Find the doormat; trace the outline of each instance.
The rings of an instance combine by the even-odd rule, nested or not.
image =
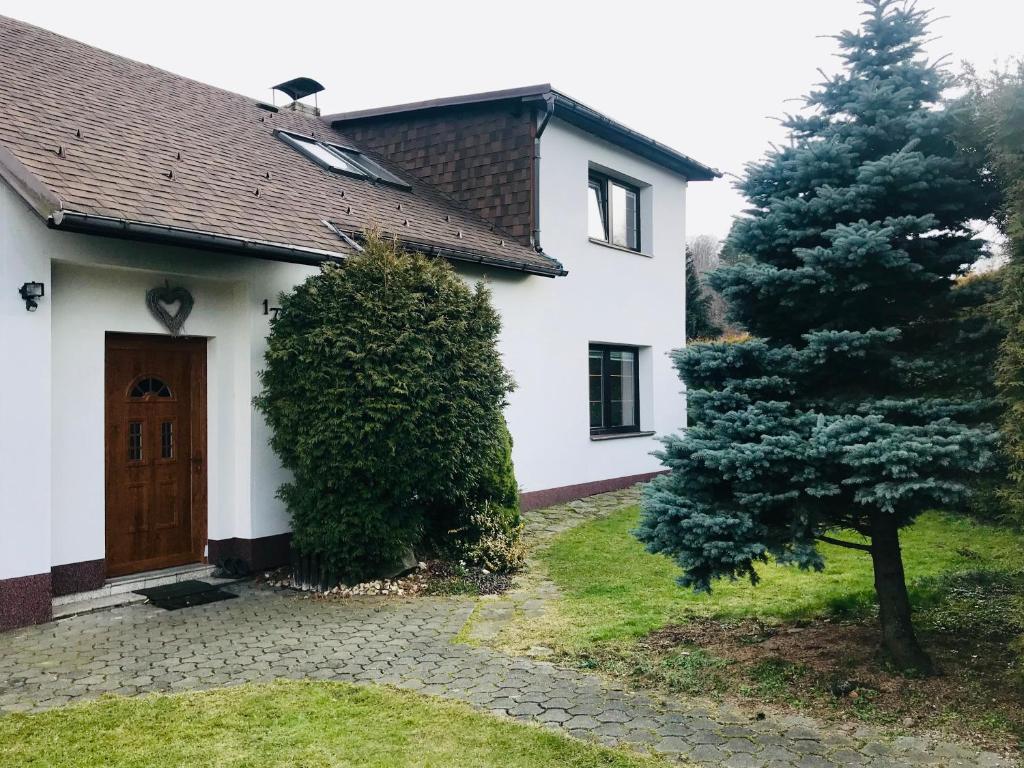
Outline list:
[[[179,582],[145,589],[135,590],[135,594],[145,596],[151,604],[169,611],[236,598],[238,595],[222,590],[219,586],[198,580],[185,580]]]

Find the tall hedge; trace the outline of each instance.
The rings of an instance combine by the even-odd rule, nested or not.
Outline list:
[[[968,98],[975,108],[978,151],[985,154],[987,165],[1002,191],[1002,203],[995,219],[1004,236],[1008,262],[1001,270],[1001,293],[996,305],[996,315],[1006,334],[999,351],[996,380],[1004,407],[1001,429],[1003,451],[1008,467],[1008,479],[1001,491],[1004,516],[1017,525],[1024,525],[1024,59],[1020,59],[1013,67],[984,79],[973,77]]]
[[[693,257],[688,246],[686,251],[685,262],[685,290],[686,294],[685,307],[685,334],[687,341],[713,338],[721,335],[722,331],[713,321],[711,315],[711,298],[696,269]]]
[[[513,385],[496,348],[501,323],[483,283],[470,289],[446,262],[402,251],[396,243],[370,235],[363,252],[340,265],[329,264],[281,300],[281,313],[272,326],[257,404],[272,430],[271,445],[293,477],[279,489],[292,518],[293,545],[302,555],[316,555],[348,581],[370,577],[420,541],[431,523],[427,516],[443,507],[454,517],[471,515],[486,499],[506,435],[501,409]],[[509,462],[505,483],[515,486]]]

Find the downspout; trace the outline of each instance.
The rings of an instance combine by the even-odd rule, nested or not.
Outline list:
[[[541,137],[554,112],[555,104],[555,97],[553,93],[546,93],[544,97],[544,111],[536,127],[534,134],[533,179],[532,199],[533,213],[533,225],[532,239],[534,248],[538,251],[542,250],[540,239],[540,176],[541,154],[540,149]]]

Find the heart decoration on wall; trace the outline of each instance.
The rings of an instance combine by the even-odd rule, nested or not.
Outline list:
[[[156,287],[147,291],[146,296],[147,306],[154,317],[160,321],[175,336],[179,334],[185,321],[190,314],[194,305],[194,299],[188,290],[179,286],[171,288],[168,282],[163,287]]]

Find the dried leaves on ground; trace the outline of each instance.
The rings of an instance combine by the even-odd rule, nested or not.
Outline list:
[[[1020,657],[1024,646],[1024,573],[1010,574],[980,571],[948,577],[939,592],[944,596],[918,610],[921,635],[942,673],[926,678],[904,676],[891,668],[881,650],[877,622],[872,618],[842,621],[826,619],[766,622],[758,619],[718,620],[702,617],[660,629],[633,644],[610,644],[576,656],[579,665],[623,677],[638,685],[682,693],[734,699],[748,707],[794,708],[834,722],[869,723],[908,733],[941,732],[990,749],[1018,753],[1024,734],[1024,666]]]
[[[419,563],[411,572],[397,578],[371,580],[352,585],[343,584],[324,592],[312,593],[324,598],[343,598],[369,596],[396,596],[407,597],[416,596],[485,595],[500,594],[511,588],[514,582],[514,573],[494,573],[484,568],[437,560]],[[293,582],[288,567],[263,574],[258,581],[275,587],[297,589]]]

